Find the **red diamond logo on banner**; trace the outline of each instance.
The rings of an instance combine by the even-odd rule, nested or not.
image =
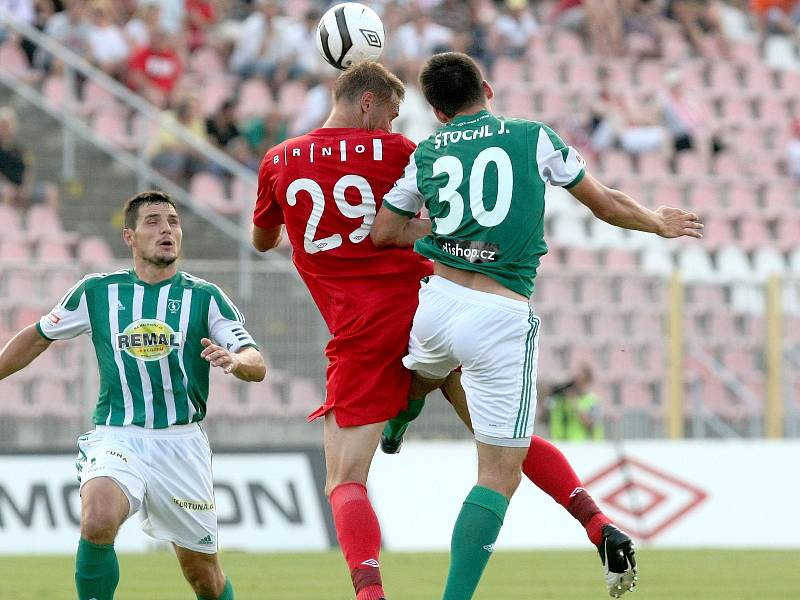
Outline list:
[[[606,513],[615,523],[634,537],[644,541],[651,541],[701,504],[707,497],[706,492],[691,484],[665,472],[634,459],[624,457],[586,479],[585,484],[597,501],[601,502]]]

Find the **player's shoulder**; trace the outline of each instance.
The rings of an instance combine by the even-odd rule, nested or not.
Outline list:
[[[127,269],[121,269],[116,271],[106,272],[100,272],[90,273],[83,276],[74,287],[76,288],[81,287],[86,290],[125,282],[132,280],[131,270]]]
[[[194,290],[198,290],[204,292],[215,295],[221,293],[221,289],[217,284],[184,271],[178,271],[179,276],[178,283],[181,287]]]

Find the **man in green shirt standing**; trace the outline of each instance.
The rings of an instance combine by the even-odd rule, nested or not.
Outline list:
[[[538,122],[494,116],[488,104],[494,93],[471,58],[459,53],[434,55],[423,67],[419,78],[423,93],[443,126],[416,148],[402,177],[385,197],[370,234],[377,245],[407,245],[409,221],[425,206],[431,215],[432,232],[414,243],[415,250],[434,261],[434,276],[423,282],[404,365],[436,387],[459,365],[477,445],[478,481],[466,498],[453,530],[450,568],[443,600],[471,600],[494,546],[509,502],[521,479],[521,465],[527,453],[533,429],[540,320],[528,304],[540,258],[548,250],[543,238],[545,184],[563,186],[602,219],[620,227],[656,233],[664,237],[702,237],[697,216],[675,208],[648,210],[623,193],[606,187],[586,173],[584,160],[550,128]],[[633,587],[636,573],[629,539],[618,558],[624,565],[609,574],[608,557],[604,557],[609,591],[613,597]]]
[[[599,440],[604,439],[604,430],[599,399],[590,389],[593,378],[592,369],[585,364],[580,366],[574,378],[567,383],[551,391],[551,401],[548,409],[550,438],[554,440],[576,441]]]
[[[244,317],[218,286],[176,269],[182,238],[181,222],[174,203],[165,193],[150,191],[136,195],[125,203],[123,238],[133,253],[133,269],[87,275],[67,292],[49,314],[22,330],[0,352],[0,380],[22,369],[57,340],[67,340],[86,333],[92,339],[100,373],[100,391],[93,417],[95,429],[79,438],[78,476],[81,483],[81,514],[75,578],[79,600],[112,600],[120,577],[114,542],[120,526],[134,513],[144,510],[143,530],[152,537],[172,543],[185,576],[199,600],[234,600],[233,587],[220,568],[217,552],[217,519],[213,491],[210,447],[201,423],[206,413],[211,365],[246,381],[262,381],[267,369],[257,346],[244,327]]]

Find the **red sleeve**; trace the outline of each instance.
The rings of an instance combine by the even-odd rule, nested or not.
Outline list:
[[[284,218],[282,209],[277,200],[275,188],[275,183],[271,175],[270,168],[273,163],[274,157],[280,156],[275,147],[266,154],[260,168],[258,178],[258,186],[256,203],[253,218],[253,224],[257,227],[264,229],[270,229],[284,223]]]
[[[145,69],[146,59],[149,52],[147,48],[144,47],[131,54],[128,63],[128,69],[136,71],[144,72]]]

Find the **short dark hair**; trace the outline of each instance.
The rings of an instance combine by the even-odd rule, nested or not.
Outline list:
[[[486,100],[483,84],[484,79],[479,68],[473,59],[463,53],[448,52],[433,55],[423,66],[419,76],[420,87],[428,103],[434,108],[451,118],[464,109]]]
[[[365,92],[370,91],[380,100],[385,101],[389,99],[394,91],[400,101],[404,98],[405,88],[401,80],[384,66],[379,63],[371,61],[365,61],[352,66],[339,76],[336,80],[333,87],[333,97],[335,102],[342,100],[353,102],[359,99]]]
[[[128,229],[135,229],[138,217],[140,207],[147,204],[168,204],[177,210],[175,203],[168,194],[155,190],[149,190],[137,194],[126,201],[123,209],[124,227]]]

